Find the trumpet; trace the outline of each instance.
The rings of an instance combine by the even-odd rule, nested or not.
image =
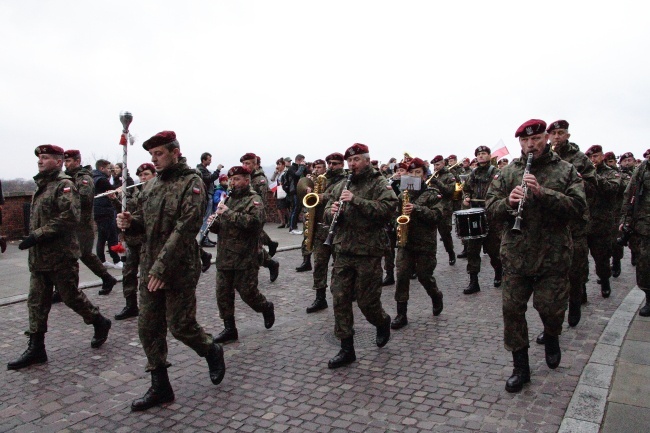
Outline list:
[[[397,236],[397,243],[398,247],[402,248],[406,245],[408,237],[408,225],[410,221],[410,216],[403,214],[396,218],[396,221],[398,225],[396,230]],[[410,202],[408,190],[403,191],[402,204],[402,213],[404,210],[404,206]]]
[[[511,230],[512,231],[517,233],[521,233],[521,226],[523,207],[526,199],[527,191],[527,186],[526,182],[522,179],[522,184],[521,186],[523,190],[524,196],[519,202],[515,222]],[[524,176],[530,173],[530,170],[533,159],[533,153],[528,153],[527,164],[524,172]]]
[[[439,175],[440,170],[436,170],[438,171],[434,171],[434,172],[425,183],[427,185],[429,185],[431,181],[435,178],[437,179]],[[461,162],[459,162],[449,167],[446,168],[449,170],[450,170],[461,164]]]

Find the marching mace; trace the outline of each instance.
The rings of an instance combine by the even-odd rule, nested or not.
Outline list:
[[[134,140],[129,133],[129,127],[133,119],[133,115],[128,111],[121,111],[119,118],[123,128],[119,144],[123,146],[123,161],[122,180],[122,184],[125,189],[127,185],[127,168],[128,146],[129,142],[132,146]],[[127,194],[122,194],[121,202],[123,211],[126,211],[127,203]]]

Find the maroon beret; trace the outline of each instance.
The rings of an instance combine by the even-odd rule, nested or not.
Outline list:
[[[155,166],[151,163],[147,163],[144,163],[139,166],[138,167],[136,171],[136,175],[140,175],[143,171],[148,170],[152,172],[150,173],[155,173],[156,171]]]
[[[463,158],[462,162],[464,163],[465,162],[471,162],[469,158],[468,157],[464,157],[466,158]]]
[[[224,181],[227,181],[228,180],[228,176],[225,174],[220,174],[218,180],[220,183]]]
[[[452,154],[450,155],[449,155],[447,159],[452,159],[456,160],[458,159],[456,155]]]
[[[400,162],[397,166],[397,167],[405,170],[408,171],[409,167],[409,164],[405,162]]]
[[[81,157],[80,151],[78,150],[66,150],[64,153],[64,158],[69,158],[80,159]]]
[[[35,148],[35,155],[38,156],[42,154],[60,155],[63,156],[64,152],[63,148],[60,147],[55,145],[47,144],[45,145],[41,145]]]
[[[500,162],[504,162],[507,163],[509,162],[508,158],[502,158],[498,161]]]
[[[240,162],[242,162],[248,160],[256,160],[257,158],[257,157],[254,153],[250,152],[245,154],[240,158]]]
[[[378,160],[371,160],[371,165],[375,166],[378,165]]]
[[[604,154],[604,160],[608,161],[609,160],[615,160],[616,158],[613,152],[609,151]]]
[[[489,154],[491,154],[491,151],[489,147],[485,146],[480,146],[475,149],[475,156],[477,156],[479,152],[486,152]]]
[[[257,156],[256,159],[257,159],[257,163],[258,165],[261,164],[261,157]]]
[[[156,147],[164,145],[173,144],[175,148],[180,146],[176,139],[176,135],[174,131],[163,131],[158,133],[144,142],[143,141],[142,147],[147,151]]]
[[[436,155],[430,162],[434,164],[441,161],[444,159],[442,155]]]
[[[528,137],[539,134],[544,133],[546,129],[546,124],[543,120],[537,119],[531,119],[524,123],[517,129],[515,134],[515,138],[522,136],[523,137]]]
[[[619,161],[622,161],[623,159],[630,158],[634,158],[634,156],[632,152],[626,152],[621,155]]]
[[[477,158],[475,158],[471,160],[470,165],[473,164],[478,163],[478,162]]]
[[[334,152],[326,157],[325,159],[327,162],[334,161],[339,161],[343,162],[345,160],[344,155],[338,152]]]
[[[316,159],[312,164],[315,166],[316,165],[326,165],[326,162],[324,160],[320,159]]]
[[[346,150],[344,157],[346,160],[351,156],[362,154],[366,154],[369,153],[369,149],[366,145],[359,143],[355,143]]]
[[[247,168],[242,166],[234,166],[229,169],[228,173],[228,177],[231,177],[235,175],[250,175],[251,171]]]
[[[650,155],[650,149],[649,149],[645,151],[643,155],[644,159],[645,158],[649,157],[647,156]]]
[[[594,153],[602,153],[602,146],[598,145],[593,145],[587,149],[585,153],[586,156],[590,156]]]
[[[408,167],[407,170],[411,170],[419,168],[424,168],[425,164],[423,160],[419,158],[415,157],[416,158],[412,158],[408,163]]]
[[[552,131],[558,129],[565,129],[565,130],[569,128],[569,123],[565,120],[557,120],[557,121],[550,123],[546,131],[550,133]]]

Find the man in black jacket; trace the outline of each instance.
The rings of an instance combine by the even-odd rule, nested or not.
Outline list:
[[[208,217],[212,214],[214,187],[214,182],[219,178],[220,172],[224,165],[219,164],[216,170],[211,174],[207,167],[212,163],[212,155],[205,151],[201,156],[201,163],[196,166],[197,171],[201,177],[205,185],[205,189],[207,194],[207,203],[206,212],[203,219],[203,223],[201,229],[201,233],[205,230]],[[206,235],[201,246],[204,247],[213,247],[217,244],[211,240]]]
[[[295,234],[302,234],[302,232],[297,230],[298,218],[300,210],[303,206],[298,202],[297,191],[297,185],[300,178],[305,176],[306,172],[305,158],[303,154],[298,154],[295,159],[295,161],[287,171],[284,181],[289,183],[289,191],[288,196],[291,207],[290,222],[290,233]]]
[[[95,222],[97,226],[98,237],[96,247],[96,254],[105,267],[110,267],[118,269],[122,269],[123,265],[118,254],[109,248],[118,244],[118,233],[116,223],[116,215],[115,208],[111,202],[109,196],[95,198],[93,209]],[[96,169],[92,173],[93,180],[95,187],[95,194],[98,195],[114,189],[109,180],[111,162],[100,158],[95,164]],[[106,262],[104,250],[107,242],[108,243],[110,256],[113,260],[113,264]]]

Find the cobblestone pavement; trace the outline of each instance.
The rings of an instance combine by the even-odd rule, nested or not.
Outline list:
[[[276,305],[276,325],[270,330],[264,329],[262,315],[253,312],[238,299],[235,307],[240,341],[224,346],[228,373],[220,386],[211,385],[205,361],[169,335],[170,378],[176,395],[175,402],[143,413],[130,413],[130,402],[147,391],[150,381],[144,370],[145,358],[138,339],[136,319],[114,323],[107,342],[99,349],[90,349],[92,329],[62,303],[52,307],[46,341],[49,363],[17,371],[0,370],[0,431],[185,431],[366,432],[471,431],[496,432],[557,432],[584,366],[610,317],[635,283],[627,250],[621,277],[613,280],[612,296],[605,300],[600,295],[593,269],[588,288],[589,300],[578,328],[566,328],[560,340],[563,351],[562,365],[554,372],[545,365],[543,348],[532,341],[543,328],[531,302],[527,316],[530,328],[532,381],[519,395],[504,392],[505,381],[512,371],[511,356],[503,347],[500,290],[492,287],[493,274],[485,255],[480,280],[482,292],[468,297],[461,293],[467,284],[466,261],[461,259],[451,268],[441,246],[435,275],[445,296],[444,313],[433,318],[429,299],[417,281],[411,281],[408,327],[394,332],[388,345],[380,350],[374,344],[374,330],[355,306],[357,362],[348,367],[329,371],[326,361],[337,353],[340,345],[333,335],[332,307],[322,312],[308,315],[304,311],[313,299],[311,273],[297,273],[293,270],[301,261],[298,250],[278,252],[282,272],[276,283],[269,283],[267,269],[260,269],[260,289]],[[19,356],[26,347],[27,312],[25,302],[0,307],[1,362],[5,363]],[[215,267],[202,276],[197,290],[199,322],[214,335],[222,330],[214,294]],[[109,297],[99,297],[94,290],[85,292],[110,318],[122,308],[124,302],[118,285]],[[395,316],[394,286],[385,288],[382,299],[389,314]]]

